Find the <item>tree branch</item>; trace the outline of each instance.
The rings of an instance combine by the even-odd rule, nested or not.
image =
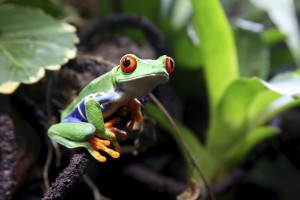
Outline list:
[[[78,182],[85,171],[88,163],[89,161],[87,152],[81,149],[78,153],[74,154],[70,161],[70,163],[68,167],[64,169],[64,170],[55,181],[45,195],[43,199],[43,200],[47,200],[62,199],[68,194]]]

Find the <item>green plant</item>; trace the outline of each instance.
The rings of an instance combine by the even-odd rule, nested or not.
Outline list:
[[[197,34],[200,39],[200,46],[202,54],[199,58],[202,58],[204,74],[207,87],[210,109],[209,117],[210,116],[205,145],[201,144],[197,139],[192,131],[178,120],[177,125],[181,131],[184,138],[194,154],[209,183],[216,183],[221,181],[234,169],[239,166],[250,151],[258,144],[264,140],[278,134],[279,130],[268,125],[268,121],[283,111],[300,104],[298,97],[300,91],[298,87],[300,79],[299,72],[290,72],[276,75],[271,81],[267,82],[260,78],[255,77],[245,78],[253,75],[253,73],[246,73],[242,76],[238,74],[239,69],[251,66],[251,62],[255,60],[261,60],[263,61],[253,66],[259,69],[268,67],[269,63],[263,60],[269,59],[268,52],[265,48],[270,38],[266,39],[261,30],[246,36],[252,38],[252,45],[239,46],[239,53],[236,52],[234,40],[234,35],[228,23],[221,6],[217,0],[211,0],[197,1],[192,1],[194,10],[194,24]],[[162,126],[168,130],[181,148],[183,153],[185,151],[180,141],[175,132],[166,119],[153,105],[148,105],[147,110],[151,116],[157,120]],[[244,48],[252,48],[252,51],[258,49],[257,52],[250,52],[259,55],[254,59],[249,59],[246,54],[248,49]],[[280,34],[276,34],[276,42],[289,39]],[[193,176],[201,183],[200,177],[194,169]],[[190,158],[184,153],[187,165],[191,166]],[[240,32],[235,35],[237,39],[241,39],[241,34],[245,34]],[[265,71],[261,77],[267,77]],[[243,60],[240,56],[245,52]],[[256,37],[255,41],[252,37]]]
[[[0,86],[0,93],[11,93],[18,87],[20,83],[33,83],[41,79],[45,73],[45,69],[52,70],[56,70],[60,69],[61,64],[65,63],[69,59],[75,57],[76,53],[75,43],[79,41],[75,33],[75,28],[69,24],[58,21],[38,8],[34,8],[9,4],[2,4],[0,7],[0,61],[1,65]]]

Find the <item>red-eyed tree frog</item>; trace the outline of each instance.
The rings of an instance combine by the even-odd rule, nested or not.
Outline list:
[[[131,120],[127,128],[131,130],[135,122],[141,123],[143,119],[141,112],[140,103],[137,98],[143,97],[150,93],[155,87],[168,81],[169,75],[175,69],[175,64],[172,58],[164,55],[155,60],[145,59],[141,59],[131,53],[121,57],[120,64],[108,72],[90,82],[79,94],[75,99],[62,113],[60,123],[53,125],[49,128],[48,133],[49,137],[61,144],[69,148],[85,147],[94,158],[101,162],[105,162],[107,157],[100,155],[99,149],[104,151],[114,158],[118,158],[120,149],[116,136],[125,137],[126,132],[113,126],[120,123],[120,117],[116,117],[105,123],[105,120],[121,108],[128,109],[131,114]],[[108,148],[111,141],[115,149]]]

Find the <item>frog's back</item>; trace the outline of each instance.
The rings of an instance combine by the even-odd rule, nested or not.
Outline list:
[[[92,94],[101,92],[106,93],[110,91],[114,88],[114,84],[111,76],[112,72],[110,71],[106,73],[90,82],[79,94],[67,108],[62,112],[61,116],[61,120],[62,120],[72,112],[77,105],[79,103],[86,97]]]

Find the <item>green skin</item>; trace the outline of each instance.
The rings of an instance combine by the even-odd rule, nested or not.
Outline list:
[[[119,108],[131,101],[149,94],[155,87],[168,81],[169,75],[166,69],[166,56],[161,56],[156,60],[140,59],[134,55],[128,54],[136,58],[136,67],[134,71],[130,73],[126,73],[122,71],[120,65],[116,66],[110,71],[95,79],[86,86],[77,97],[63,112],[61,116],[61,123],[56,124],[51,126],[48,131],[48,135],[57,142],[69,148],[85,147],[95,158],[95,150],[94,150],[89,142],[89,140],[92,136],[111,141],[115,148],[119,150],[119,145],[116,139],[116,135],[105,128],[104,119],[110,116]],[[66,121],[66,120],[80,104],[84,107],[86,114],[86,120],[81,119],[73,121],[72,120]],[[99,95],[102,98],[99,100]]]

